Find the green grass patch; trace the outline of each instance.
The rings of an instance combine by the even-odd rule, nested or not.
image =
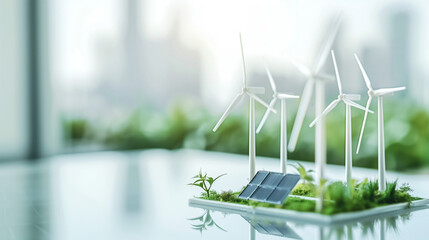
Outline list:
[[[385,192],[378,191],[378,182],[365,180],[363,182],[355,184],[353,180],[351,186],[347,186],[341,182],[334,182],[326,185],[325,190],[324,203],[324,207],[321,213],[327,215],[364,210],[391,204],[409,202],[421,199],[410,195],[411,189],[407,183],[398,188],[397,181],[388,183]],[[315,212],[315,200],[303,199],[296,197],[288,197],[282,205],[276,205],[267,203],[263,203],[255,201],[243,200],[238,198],[239,192],[226,191],[218,192],[211,190],[209,194],[202,192],[200,198],[202,199],[241,204],[256,207],[263,207],[292,210],[306,212]],[[317,188],[314,184],[306,182],[298,184],[293,190],[291,194],[301,196],[312,197],[316,197]]]

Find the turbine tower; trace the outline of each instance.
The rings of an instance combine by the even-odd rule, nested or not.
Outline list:
[[[371,104],[372,98],[377,97],[378,103],[378,175],[379,191],[385,191],[386,185],[386,181],[385,174],[386,176],[385,163],[385,156],[384,133],[383,105],[382,98],[386,95],[393,95],[394,92],[401,91],[407,89],[403,86],[401,87],[389,88],[385,88],[374,90],[371,85],[371,83],[357,55],[355,54],[355,58],[358,64],[364,78],[366,85],[368,89],[368,100],[366,106],[365,115],[364,117],[360,135],[356,153],[359,154],[360,146],[366,122],[370,104]]]
[[[295,150],[298,139],[303,123],[314,89],[315,84],[315,115],[320,116],[325,105],[325,83],[328,81],[334,81],[334,77],[330,75],[320,73],[320,72],[328,57],[339,28],[341,21],[341,17],[337,16],[334,23],[333,28],[328,30],[328,34],[323,43],[319,57],[315,65],[312,69],[293,59],[289,58],[292,64],[303,74],[308,78],[301,96],[301,99],[289,141],[288,150],[292,152]],[[326,164],[326,132],[325,119],[323,118],[316,123],[315,138],[315,160],[317,181],[320,185],[320,180],[324,178],[324,167]],[[321,210],[321,205],[318,205],[318,209]]]
[[[365,111],[366,110],[369,112],[373,113],[372,111],[352,101],[360,99],[360,95],[356,94],[345,94],[342,90],[342,86],[335,57],[333,49],[331,51],[332,58],[335,69],[336,76],[339,93],[338,97],[327,106],[321,115],[317,116],[310,125],[310,127],[313,127],[317,121],[326,116],[330,111],[336,107],[339,102],[344,102],[346,106],[346,128],[345,133],[346,131],[345,138],[345,167],[346,169],[345,174],[346,182],[349,187],[352,177],[352,152],[351,119],[351,106],[358,108]]]
[[[341,17],[339,14],[335,20],[333,29],[328,29],[328,34],[325,41],[322,45],[321,52],[313,70],[295,60],[290,59],[293,65],[307,77],[307,81],[302,94],[300,103],[293,127],[288,147],[289,151],[294,152],[302,126],[304,118],[308,108],[309,103],[313,94],[314,85],[316,85],[315,94],[315,116],[321,115],[325,104],[325,83],[334,79],[332,76],[319,73],[326,61],[335,39],[341,22]],[[325,177],[324,174],[324,168],[326,164],[326,126],[324,116],[316,123],[315,136],[315,155],[316,175],[317,183],[322,186],[322,182]],[[322,187],[319,196],[319,199],[316,203],[316,210],[320,212],[323,207],[323,199],[324,191]]]
[[[270,103],[270,108],[274,108],[276,101],[279,100],[281,101],[281,120],[280,137],[281,135],[280,144],[280,170],[282,173],[286,173],[287,161],[287,126],[286,103],[286,99],[296,99],[300,96],[291,95],[277,92],[277,88],[273,78],[267,66],[265,66],[266,71],[270,82],[271,87],[273,91],[273,98]],[[270,113],[270,109],[267,109],[255,133],[259,133],[264,125]]]
[[[277,112],[273,109],[266,103],[258,97],[257,98],[256,94],[263,94],[266,90],[262,87],[247,87],[247,80],[245,62],[243,47],[242,43],[241,32],[239,35],[240,39],[241,53],[242,57],[243,69],[243,86],[241,91],[233,100],[227,108],[213,129],[213,132],[216,132],[219,127],[228,116],[232,110],[242,99],[246,94],[249,98],[249,160],[250,176],[250,180],[255,174],[255,160],[256,156],[255,141],[255,110],[254,101],[257,101],[275,113]]]

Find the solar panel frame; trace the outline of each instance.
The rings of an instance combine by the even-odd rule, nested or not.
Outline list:
[[[295,174],[286,174],[275,172],[262,171],[258,171],[243,191],[239,194],[238,198],[242,199],[251,200],[270,203],[275,204],[282,204],[287,197],[296,185],[300,179],[300,176]]]

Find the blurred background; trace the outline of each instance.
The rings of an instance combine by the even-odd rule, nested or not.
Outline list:
[[[247,154],[247,104],[244,100],[215,134],[211,130],[241,86],[242,72],[238,33],[242,31],[248,78],[251,85],[266,87],[266,94],[260,97],[269,102],[272,94],[263,64],[270,68],[280,91],[301,95],[306,78],[285,58],[291,56],[306,64],[311,64],[320,50],[322,41],[331,27],[333,18],[341,12],[342,21],[334,46],[345,93],[361,93],[363,106],[367,99],[367,90],[353,54],[358,54],[375,88],[405,86],[407,90],[385,99],[384,111],[387,168],[391,170],[426,171],[429,167],[429,48],[429,4],[424,0],[364,1],[274,1],[128,0],[0,0],[0,159],[6,161],[32,159],[64,153],[155,148],[172,149],[186,148]],[[334,164],[344,164],[344,107],[335,109],[327,118],[328,162]],[[360,154],[354,156],[356,166],[377,168],[377,115],[369,116]],[[257,139],[257,155],[279,157],[279,115],[272,115]],[[289,154],[289,158],[310,161],[314,161],[314,131],[307,126],[314,118],[314,102],[311,102],[295,152]],[[364,112],[353,108],[353,148],[355,152]],[[292,100],[288,102],[289,135],[299,102]],[[338,95],[335,81],[327,84],[327,104]],[[322,71],[331,74],[335,73],[329,57]],[[265,109],[257,104],[257,122],[261,119]],[[376,100],[370,107],[376,111]]]

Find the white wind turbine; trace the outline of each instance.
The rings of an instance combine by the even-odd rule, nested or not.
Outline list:
[[[265,66],[266,71],[273,91],[273,98],[269,104],[270,108],[274,108],[274,106],[277,100],[281,100],[281,127],[280,131],[281,136],[280,141],[280,169],[282,173],[286,173],[287,159],[287,127],[286,104],[286,99],[294,99],[299,98],[299,96],[291,95],[277,92],[276,85],[269,70],[267,66]],[[255,133],[259,133],[264,125],[269,115],[271,109],[267,109]]]
[[[378,101],[378,175],[379,191],[384,191],[386,187],[385,168],[385,156],[384,133],[383,106],[382,98],[386,95],[393,95],[394,92],[401,91],[407,89],[403,86],[401,87],[389,88],[385,88],[374,90],[371,85],[371,83],[360,61],[356,54],[354,55],[359,66],[365,81],[366,85],[368,88],[368,101],[367,101],[365,114],[362,126],[358,144],[356,153],[359,153],[362,138],[367,118],[367,114],[373,97],[377,97]]]
[[[262,87],[247,87],[247,81],[245,64],[243,47],[242,42],[241,33],[239,34],[242,58],[243,68],[243,86],[241,92],[237,95],[235,97],[213,129],[213,132],[216,132],[219,127],[231,112],[234,107],[240,102],[245,95],[249,95],[249,161],[250,175],[250,179],[254,176],[255,172],[255,160],[256,156],[255,145],[255,113],[254,100],[259,102],[266,107],[275,113],[277,112],[273,109],[266,103],[254,94],[263,94],[266,90]]]
[[[315,115],[320,116],[325,106],[325,83],[328,81],[334,81],[334,77],[330,75],[319,73],[328,58],[330,50],[336,37],[341,22],[341,18],[339,15],[335,20],[333,29],[329,30],[321,51],[319,58],[314,68],[312,69],[295,60],[290,59],[293,65],[307,77],[307,81],[302,94],[300,103],[291,134],[288,146],[289,151],[293,152],[295,150],[298,139],[303,123],[304,118],[308,108],[313,92],[314,84],[315,86]],[[315,158],[317,182],[324,178],[324,167],[326,164],[326,126],[324,116],[316,123],[315,136]],[[317,209],[321,209],[320,204]]]
[[[372,111],[352,101],[355,100],[360,100],[360,95],[356,94],[347,94],[343,93],[342,88],[341,82],[336,61],[333,49],[331,53],[336,75],[337,83],[339,91],[338,97],[327,106],[321,115],[317,116],[314,120],[310,125],[310,127],[313,127],[315,123],[325,116],[341,101],[345,103],[346,107],[346,118],[345,151],[345,169],[346,167],[345,175],[347,183],[349,186],[352,176],[351,170],[352,168],[352,152],[351,115],[351,106],[373,113]]]

